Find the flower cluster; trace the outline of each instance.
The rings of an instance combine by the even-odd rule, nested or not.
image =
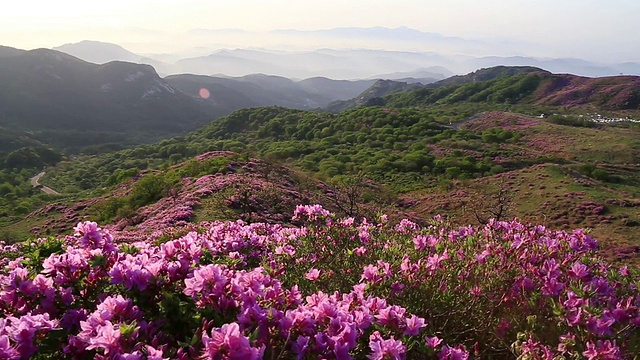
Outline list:
[[[535,358],[571,357],[602,358],[624,358],[640,350],[637,341],[640,323],[640,298],[636,285],[638,277],[635,269],[610,267],[595,256],[596,243],[585,231],[560,232],[516,222],[491,222],[484,227],[452,229],[439,217],[423,228],[407,219],[394,226],[385,219],[379,223],[352,219],[338,220],[321,206],[297,206],[294,218],[307,226],[295,227],[241,222],[210,222],[179,229],[167,227],[145,239],[119,238],[120,232],[108,231],[91,222],[78,223],[73,236],[45,239],[1,248],[3,259],[0,281],[0,358],[21,359],[38,354],[76,358],[125,359],[207,358],[212,359],[311,358],[338,359],[407,359],[417,358],[466,359],[472,356],[490,357],[511,354]]]

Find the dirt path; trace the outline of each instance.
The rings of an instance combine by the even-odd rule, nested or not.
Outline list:
[[[30,182],[33,187],[37,187],[42,185],[38,182],[42,176],[44,176],[45,172],[43,171],[31,178],[30,177]],[[48,194],[55,195],[61,195],[60,193],[46,186],[42,186],[41,189],[44,192]]]
[[[443,127],[458,130],[460,129],[460,126],[477,118],[485,114],[487,112],[480,112],[482,113],[475,114],[469,117],[464,120],[446,125]]]

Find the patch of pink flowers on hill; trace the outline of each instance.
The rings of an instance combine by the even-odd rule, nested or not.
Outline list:
[[[526,129],[541,124],[541,120],[519,114],[496,111],[491,111],[480,115],[480,116],[462,125],[461,127],[469,130],[480,131],[497,127],[505,130],[516,131]]]
[[[207,222],[178,237],[156,241],[160,238],[121,239],[93,222],[79,222],[73,236],[61,237],[62,248],[44,256],[42,263],[33,264],[21,248],[3,247],[5,260],[0,278],[0,357],[19,360],[37,353],[74,358],[127,359],[203,358],[208,359],[316,358],[331,359],[408,359],[412,358],[469,359],[472,346],[479,353],[485,344],[448,342],[455,335],[435,326],[437,316],[413,313],[401,304],[402,295],[435,280],[438,292],[421,293],[419,298],[443,294],[456,301],[467,299],[475,304],[489,306],[498,316],[487,320],[486,334],[499,334],[501,343],[513,343],[512,351],[525,358],[552,358],[569,354],[610,359],[623,358],[640,325],[640,295],[628,267],[616,271],[590,256],[598,243],[582,230],[563,232],[513,221],[491,221],[485,226],[450,229],[437,217],[425,228],[405,219],[396,225],[351,219],[340,220],[318,205],[297,206],[294,217],[307,225],[294,228],[276,224],[233,222]],[[541,334],[547,344],[530,333],[515,334],[516,327],[549,319],[557,333]],[[347,278],[354,279],[344,291],[302,290],[303,286],[318,286]],[[346,254],[361,265],[335,275],[332,260]],[[520,319],[522,311],[544,311],[545,317]],[[41,239],[35,245],[46,245],[49,240]],[[373,295],[380,290],[386,297]],[[475,310],[469,306],[459,311]]]

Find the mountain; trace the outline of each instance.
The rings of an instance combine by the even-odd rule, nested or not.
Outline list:
[[[163,78],[170,86],[194,97],[199,96],[202,89],[208,89],[209,97],[203,100],[207,102],[224,114],[229,114],[234,111],[243,108],[256,107],[261,104],[251,95],[256,94],[262,95],[263,89],[252,84],[244,84],[230,79],[200,75],[182,74],[184,75],[173,75]]]
[[[145,56],[134,53],[117,44],[95,41],[84,40],[78,43],[72,43],[53,48],[53,50],[60,51],[78,58],[85,61],[97,64],[103,64],[114,61],[130,62],[149,65],[153,67],[160,74],[171,74],[176,72],[176,67],[173,63],[162,60],[162,56]]]
[[[336,113],[362,106],[370,106],[381,105],[382,97],[392,94],[402,92],[410,92],[422,88],[421,84],[412,83],[389,80],[378,80],[369,88],[351,100],[333,102],[324,108],[329,112]]]
[[[464,75],[453,76],[439,81],[434,81],[424,85],[422,83],[414,81],[404,81],[380,80],[371,87],[351,100],[341,101],[336,101],[328,105],[325,110],[335,113],[361,106],[368,106],[384,104],[383,97],[393,94],[410,92],[422,89],[429,89],[490,80],[497,78],[537,71],[544,71],[540,69],[529,67],[514,67],[498,66],[493,68],[483,69]]]
[[[99,148],[108,144],[132,145],[186,133],[216,118],[242,108],[275,105],[304,109],[320,108],[333,101],[352,98],[373,84],[373,80],[346,81],[317,78],[295,81],[283,77],[255,74],[239,77],[215,77],[192,75],[176,75],[161,79],[152,66],[118,61],[97,65],[59,51],[44,49],[26,51],[3,47],[0,51],[0,126],[11,129],[10,142],[6,138],[0,151],[6,152],[16,148],[35,144],[48,145],[71,151],[88,151],[85,147]],[[205,100],[200,92],[204,87],[209,93]]]
[[[26,136],[58,147],[77,150],[85,146],[109,143],[129,144],[147,142],[184,133],[204,124],[217,116],[215,110],[204,102],[176,90],[161,79],[151,66],[120,62],[112,62],[102,65],[86,62],[64,53],[47,49],[38,49],[24,52],[14,52],[13,56],[0,57],[0,125],[22,133]]]
[[[187,33],[200,41],[220,35],[252,37],[261,36],[276,36],[280,39],[276,44],[307,40],[311,37],[319,48],[312,50],[285,51],[249,48],[237,48],[227,49],[223,46],[211,47],[199,46],[180,53],[166,54],[136,54],[116,44],[93,41],[84,41],[53,48],[87,61],[100,64],[112,61],[126,61],[152,65],[160,74],[167,75],[186,73],[208,75],[221,73],[231,76],[242,76],[255,73],[261,73],[299,79],[321,76],[336,79],[380,79],[401,80],[409,82],[427,82],[432,78],[438,80],[457,74],[464,74],[483,68],[498,66],[529,66],[536,67],[555,73],[567,73],[592,77],[625,74],[640,75],[640,63],[600,63],[581,59],[561,58],[539,58],[528,56],[505,56],[502,43],[495,47],[488,42],[449,37],[408,28],[339,28],[314,31],[284,30],[262,34],[233,30],[198,30]],[[418,44],[408,48],[419,49],[430,43],[429,51],[406,51],[370,50],[380,47],[380,42]],[[359,50],[340,50],[325,48],[343,43],[345,48],[354,48],[356,43],[362,43]],[[458,55],[444,55],[452,53],[474,53],[474,48],[484,56]],[[528,47],[524,48],[514,53],[527,53]],[[331,39],[326,44],[322,39]]]
[[[5,57],[10,57],[19,55],[24,54],[25,50],[16,49],[11,47],[1,46],[0,47],[0,58]]]
[[[601,64],[579,59],[569,59],[565,58],[557,59],[543,59],[521,56],[508,57],[490,56],[488,57],[472,58],[461,61],[458,65],[469,70],[469,71],[480,68],[492,67],[500,65],[511,66],[528,66],[537,67],[555,73],[569,73],[577,75],[592,77],[613,76],[621,73],[628,74],[640,75],[640,64],[636,63],[610,64]]]
[[[202,88],[209,90],[210,97],[206,100],[219,110],[226,113],[243,108],[274,105],[300,109],[311,109],[325,106],[331,102],[340,99],[347,99],[356,95],[371,85],[373,81],[364,80],[358,81],[335,80],[324,78],[312,78],[297,82],[283,77],[260,74],[252,74],[241,77],[229,77],[194,75],[173,75],[165,78],[168,84],[190,95],[197,96]]]
[[[443,56],[433,53],[419,53],[371,50],[342,50],[322,49],[314,51],[301,51],[293,52],[262,50],[236,49],[232,50],[219,50],[207,56],[195,57],[181,60],[176,62],[176,66],[179,72],[205,75],[219,73],[234,76],[241,76],[254,73],[261,73],[301,79],[319,76],[337,79],[369,79],[378,75],[395,72],[405,72],[436,65],[446,64],[448,60]]]
[[[425,87],[432,88],[436,88],[454,85],[460,85],[470,83],[486,81],[508,76],[513,76],[536,72],[548,72],[539,68],[527,66],[492,66],[494,67],[484,68],[477,70],[465,75],[456,75],[430,84]]]
[[[415,82],[420,82],[424,84],[432,83],[452,76],[455,74],[443,67],[439,66],[433,66],[426,68],[421,68],[409,71],[381,74],[371,77],[371,79],[384,79],[409,82],[412,78]]]
[[[326,107],[327,111],[334,112],[339,112],[361,106],[384,104],[383,97],[396,93],[401,93],[415,91],[421,89],[430,89],[490,80],[503,77],[529,73],[530,72],[544,72],[544,70],[531,67],[517,67],[497,66],[491,68],[481,69],[465,75],[454,76],[438,81],[430,82],[423,86],[422,83],[414,81],[394,81],[388,80],[376,82],[372,87],[366,90],[353,99],[344,101],[336,101]]]
[[[138,62],[143,56],[131,52],[116,44],[96,41],[85,40],[78,43],[72,43],[66,44],[52,49],[54,50],[66,53],[88,62],[99,64],[103,64],[113,61]]]
[[[314,77],[296,82],[300,87],[307,92],[313,94],[317,94],[331,101],[349,99],[359,94],[375,83],[376,79],[366,80],[335,80],[324,77]]]
[[[553,74],[539,68],[524,66],[496,66],[475,71],[466,75],[452,77],[423,86],[414,84],[410,86],[392,82],[379,82],[352,100],[335,102],[326,107],[328,111],[337,112],[361,106],[379,105],[400,107],[439,104],[451,104],[460,102],[519,103],[554,106],[590,106],[595,108],[615,110],[637,109],[640,102],[640,77],[632,76],[621,76],[590,78],[566,74]]]
[[[622,76],[590,78],[566,74],[557,74],[525,68],[521,70],[526,72],[520,75],[508,76],[509,72],[499,68],[497,73],[508,74],[488,81],[473,81],[479,74],[471,74],[466,78],[454,79],[454,83],[458,81],[467,82],[460,85],[440,86],[432,84],[416,91],[389,95],[376,103],[388,106],[419,106],[439,104],[453,104],[462,102],[504,104],[526,104],[543,106],[566,107],[584,107],[607,110],[640,110],[640,77],[634,76]],[[497,71],[493,68],[489,73]]]

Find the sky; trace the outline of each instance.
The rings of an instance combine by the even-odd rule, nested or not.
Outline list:
[[[283,47],[288,45],[259,34],[278,29],[314,30],[341,27],[410,27],[421,31],[473,39],[483,39],[505,44],[526,44],[530,50],[528,55],[563,57],[577,57],[619,62],[640,60],[640,23],[636,20],[640,11],[640,1],[634,0],[353,0],[115,0],[102,1],[48,0],[9,1],[2,5],[0,13],[0,45],[29,49],[40,47],[53,47],[83,40],[94,40],[118,43],[136,52],[157,53],[177,51],[198,45],[188,34],[192,29],[240,29],[252,32],[254,36],[220,35],[201,46],[240,47]],[[523,53],[521,46],[514,50],[514,55]],[[307,47],[317,46],[308,42]],[[321,43],[318,47],[332,44]]]

